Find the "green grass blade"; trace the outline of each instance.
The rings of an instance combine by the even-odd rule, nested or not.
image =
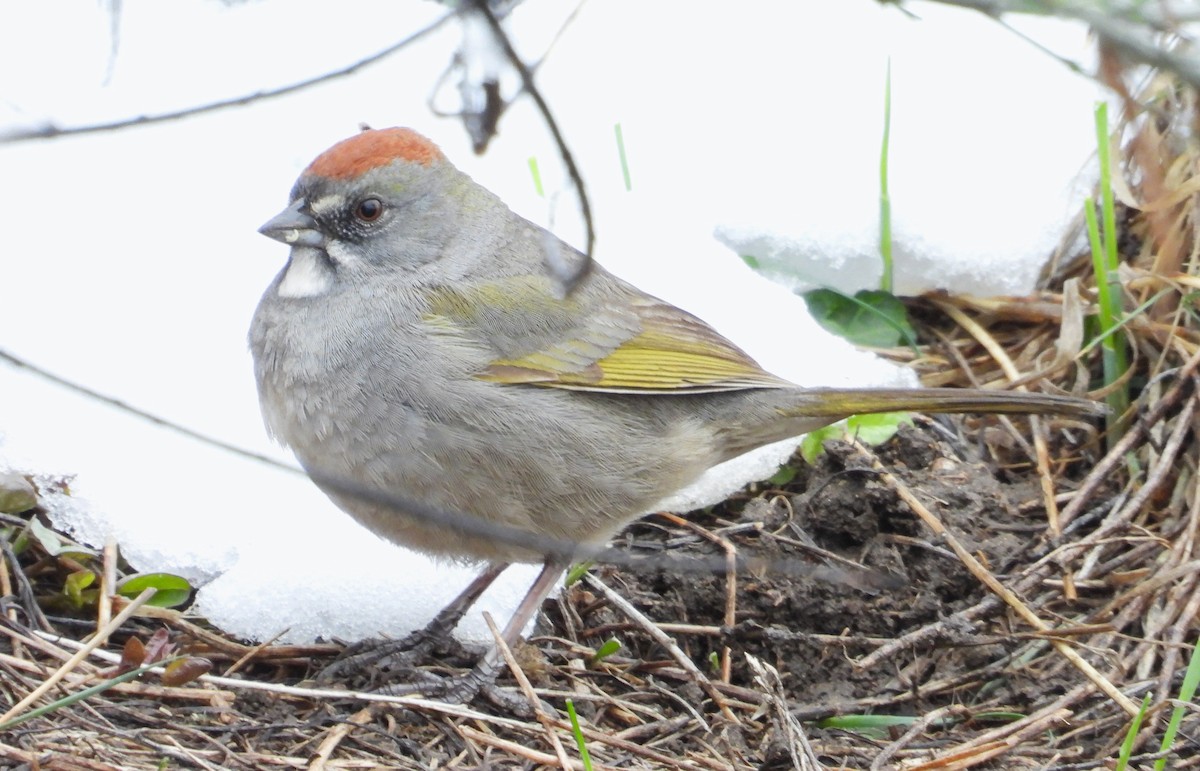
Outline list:
[[[565,702],[572,728],[572,732],[576,742],[580,755],[580,759],[585,771],[592,771],[593,767],[579,723],[577,715],[574,707],[573,700],[567,699]]]
[[[140,667],[73,694],[64,697],[14,717],[0,725],[0,731],[6,731],[26,721],[71,705],[123,683],[136,678],[155,667],[161,667],[180,658],[174,657]]]
[[[894,284],[893,277],[893,262],[890,195],[888,181],[888,165],[890,145],[891,77],[891,65],[889,57],[887,64],[884,100],[884,126],[881,151],[880,165],[880,252],[883,268],[880,287],[885,292],[892,293]]]
[[[1105,385],[1117,382],[1128,369],[1124,334],[1112,334],[1123,318],[1121,307],[1121,289],[1117,273],[1118,264],[1115,204],[1112,187],[1112,175],[1106,103],[1099,103],[1094,114],[1100,172],[1101,211],[1105,228],[1101,231],[1095,209],[1095,203],[1091,198],[1085,199],[1085,213],[1098,295],[1098,312],[1102,349]],[[1122,419],[1129,405],[1128,386],[1115,389],[1106,400],[1111,411],[1107,421],[1107,440],[1110,448],[1119,440],[1124,430]]]
[[[538,196],[544,198],[544,190],[539,167],[537,160],[535,156],[530,156],[528,160],[528,164],[535,187],[535,190]]]
[[[626,192],[631,191],[631,178],[621,124],[618,122],[614,126],[616,140]]]
[[[1132,721],[1120,748],[1117,764],[1114,771],[1124,771],[1127,767],[1134,747],[1137,734],[1147,713],[1152,700],[1151,694],[1146,694],[1139,711]]]
[[[1192,702],[1200,685],[1200,641],[1193,648],[1192,655],[1181,686],[1178,700],[1187,703]],[[1172,746],[1184,716],[1188,710],[1182,706],[1176,706],[1173,710],[1163,737],[1160,748],[1163,753],[1167,752]],[[1165,768],[1168,759],[1164,757],[1155,762],[1155,771],[1161,771]]]

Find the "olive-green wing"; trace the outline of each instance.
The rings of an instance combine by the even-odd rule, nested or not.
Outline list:
[[[498,354],[476,377],[491,382],[605,392],[681,394],[769,387],[792,387],[791,383],[764,371],[753,359],[698,318],[660,300],[618,283],[606,295],[579,292],[563,300],[555,296],[548,280],[537,278],[510,278],[494,282],[437,291],[425,320],[435,325],[485,342]]]

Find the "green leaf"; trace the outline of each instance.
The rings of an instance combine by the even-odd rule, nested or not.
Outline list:
[[[54,531],[40,523],[36,517],[29,520],[28,528],[30,533],[37,541],[43,550],[48,554],[52,556],[57,555],[62,546],[62,541]]]
[[[869,446],[876,446],[890,440],[902,425],[912,425],[913,421],[910,413],[904,412],[891,412],[852,416],[847,419],[845,433],[856,438],[861,442]]]
[[[603,659],[616,653],[622,648],[621,643],[614,637],[605,641],[595,653],[592,658],[593,662],[598,662],[603,660]]]
[[[908,726],[916,721],[918,717],[912,716],[886,715],[843,715],[823,719],[818,721],[818,726],[825,728],[838,728],[852,730],[867,728],[878,728],[896,726]]]
[[[5,538],[11,540],[12,548],[14,552],[17,556],[21,556],[30,546],[32,537],[27,527],[21,527],[19,530],[15,528],[5,533]]]
[[[803,295],[811,314],[823,328],[857,345],[883,348],[894,347],[900,344],[915,345],[916,334],[907,316],[907,309],[894,295],[878,290],[861,290],[851,297],[831,289],[819,288],[808,292]]]
[[[792,481],[796,476],[798,472],[794,466],[788,465],[784,465],[771,477],[766,481],[771,485],[777,487],[783,487]]]
[[[84,594],[84,590],[95,582],[97,575],[90,570],[81,570],[68,575],[65,581],[63,590],[65,595],[75,609],[83,608],[87,603]]]
[[[864,736],[882,739],[887,737],[891,728],[909,726],[918,719],[913,716],[879,715],[845,715],[831,717],[818,721],[818,726],[825,728],[833,728],[853,732]]]
[[[184,604],[191,595],[192,587],[186,579],[169,573],[145,573],[133,576],[119,583],[117,590],[117,594],[131,599],[136,597],[145,589],[153,587],[158,592],[146,603],[153,606],[171,608]]]
[[[569,587],[580,581],[596,562],[588,560],[582,562],[576,563],[569,568],[564,578],[563,584],[564,588]]]
[[[884,715],[845,715],[831,717],[818,721],[817,725],[823,728],[834,728],[851,731],[870,737],[887,738],[889,728],[906,727],[912,725],[918,718],[914,716]],[[945,717],[930,723],[930,728],[939,729],[961,722],[958,718]]]
[[[807,463],[812,464],[820,457],[825,441],[833,439],[854,438],[869,446],[876,446],[889,440],[898,430],[900,426],[913,424],[911,414],[906,412],[893,412],[851,416],[847,419],[811,432],[804,436],[799,447],[802,456]]]
[[[41,524],[36,517],[29,520],[28,529],[30,533],[48,555],[56,557],[61,556],[92,557],[96,556],[96,552],[63,538],[51,529]]]
[[[823,451],[823,445],[826,440],[845,437],[845,422],[839,422],[808,433],[802,439],[799,449],[804,460],[811,465],[819,458]]]

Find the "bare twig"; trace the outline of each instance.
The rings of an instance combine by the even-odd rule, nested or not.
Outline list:
[[[706,692],[727,719],[734,723],[740,722],[728,706],[725,699],[689,657],[663,632],[648,618],[623,597],[614,591],[592,573],[587,573],[584,577],[587,582],[623,613],[642,625],[644,631],[666,650],[670,653],[677,663],[694,678],[696,683]]]
[[[521,77],[523,88],[534,101],[554,139],[570,177],[577,191],[586,232],[583,262],[577,266],[564,265],[557,255],[548,254],[548,263],[562,284],[567,295],[586,277],[592,269],[595,237],[593,218],[590,203],[582,177],[559,126],[542,94],[534,82],[532,72],[520,58],[499,21],[489,8],[487,0],[475,0],[476,9],[487,22],[510,63]]]
[[[2,715],[0,715],[0,723],[4,723],[24,710],[52,688],[68,674],[117,629],[142,605],[156,594],[155,588],[147,588],[133,600],[107,625],[98,632],[89,643],[81,647],[74,656],[65,663],[33,691]]]
[[[737,574],[738,554],[736,546],[727,538],[722,535],[712,532],[688,520],[673,514],[664,513],[660,515],[677,525],[691,530],[722,548],[726,555],[726,597],[723,624],[726,629],[732,629],[736,624],[737,593],[738,581]],[[721,657],[721,680],[726,683],[730,683],[732,670],[731,651],[729,645],[723,645]]]
[[[980,325],[955,306],[935,299],[934,303],[980,343],[1000,366],[1006,377],[1011,381],[1018,381],[1021,376],[1018,369],[1001,345]],[[1049,455],[1045,436],[1041,428],[1041,420],[1036,416],[1030,415],[1031,432],[1033,436],[1036,463],[1040,480],[1048,523],[1052,532],[1056,534],[1060,532],[1058,512],[1052,475],[1049,466]],[[1023,385],[1019,390],[1024,391]]]
[[[975,10],[995,19],[1011,13],[1049,15],[1081,21],[1089,25],[1099,38],[1132,60],[1174,73],[1194,88],[1200,88],[1200,61],[1186,51],[1176,52],[1168,50],[1153,39],[1153,34],[1172,30],[1180,24],[1197,19],[1196,9],[1185,10],[1172,3],[1147,3],[1141,2],[1096,4],[1087,0],[1056,0],[1032,4],[1026,0],[936,0],[944,4]]]
[[[855,448],[869,459],[871,464],[880,474],[879,478],[893,490],[934,533],[943,538],[970,572],[1035,630],[1052,635],[1054,630],[1022,600],[995,577],[923,503],[896,477],[886,470],[873,452],[854,441]],[[1139,707],[1075,650],[1069,643],[1057,638],[1052,638],[1050,643],[1082,673],[1131,716],[1137,714]]]
[[[1191,377],[1200,365],[1200,350],[1199,348],[1175,375],[1175,384],[1157,401],[1146,415],[1131,426],[1123,437],[1095,467],[1081,485],[1075,497],[1060,513],[1060,525],[1064,527],[1088,505],[1094,492],[1111,479],[1112,472],[1125,461],[1126,455],[1145,439],[1150,429],[1164,419],[1169,411],[1175,407],[1183,397],[1186,389],[1192,389]]]
[[[777,669],[747,653],[746,660],[758,683],[768,695],[771,706],[775,714],[779,730],[783,735],[782,740],[787,747],[794,768],[803,771],[817,771],[823,768],[807,737],[800,722],[790,711],[787,704],[787,694]]]
[[[556,730],[558,722],[545,711],[525,673],[518,663],[490,613],[484,612],[484,619],[506,664],[513,675],[539,723],[543,726],[547,738],[562,768],[567,768],[570,764]]]
[[[388,57],[436,30],[456,14],[449,13],[402,40],[374,54],[345,67],[288,85],[205,104],[168,112],[82,126],[62,127],[49,123],[31,128],[20,128],[0,133],[0,143],[10,143],[98,133],[182,119],[233,107],[242,106],[291,94],[331,80],[351,75]]]
[[[328,767],[328,762],[337,746],[349,735],[354,728],[364,725],[373,719],[380,705],[369,705],[357,712],[345,721],[333,727],[319,746],[311,762],[308,767],[309,771],[323,771]]]

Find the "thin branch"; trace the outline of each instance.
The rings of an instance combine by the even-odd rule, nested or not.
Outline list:
[[[1153,34],[1173,32],[1182,24],[1196,20],[1198,12],[1175,9],[1166,4],[1140,2],[1097,4],[1088,0],[1045,0],[1032,4],[1025,0],[934,0],[943,4],[978,11],[996,20],[1009,13],[1018,13],[1078,20],[1088,24],[1104,44],[1110,45],[1132,60],[1174,73],[1194,88],[1200,88],[1200,61],[1195,56],[1168,50],[1153,40]]]
[[[589,200],[582,177],[557,122],[554,118],[546,101],[534,82],[532,72],[520,58],[499,21],[488,6],[487,0],[475,0],[476,9],[488,23],[510,63],[520,75],[524,89],[534,101],[554,139],[572,181],[577,190],[586,231],[584,255],[584,260],[581,265],[569,268],[560,264],[551,257],[550,265],[568,295],[592,269],[595,237],[593,218]]]
[[[35,127],[14,129],[6,131],[0,130],[0,143],[11,143],[96,133],[181,119],[232,107],[248,105],[260,101],[288,95],[325,82],[353,74],[388,57],[436,30],[456,14],[450,13],[402,40],[370,56],[343,68],[275,89],[265,90],[211,103],[153,115],[145,115],[103,123],[82,126],[60,127],[53,123],[48,123]]]

